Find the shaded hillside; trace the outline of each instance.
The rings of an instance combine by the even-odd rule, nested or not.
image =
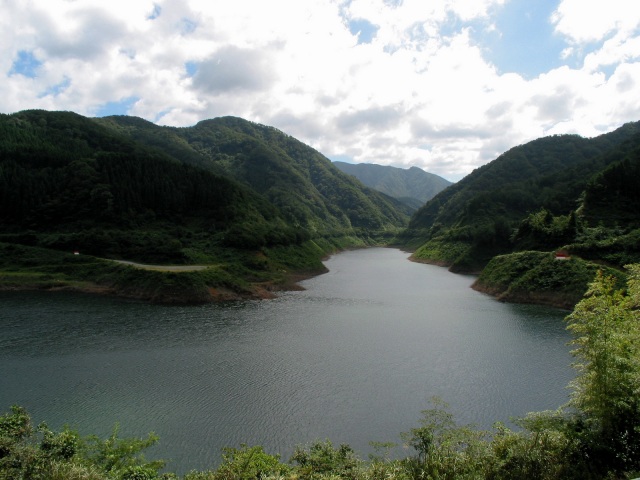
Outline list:
[[[332,163],[343,172],[354,176],[364,184],[368,186],[404,202],[413,208],[418,208],[453,183],[437,175],[425,171],[417,167],[412,167],[408,169],[372,164],[353,164],[336,161]]]
[[[334,249],[371,244],[393,236],[409,220],[398,201],[367,188],[341,172],[316,151],[274,129],[231,118],[208,121],[187,129],[160,127],[132,116],[91,119],[69,112],[33,111],[0,116],[0,240],[8,253],[15,244],[26,246],[21,255],[0,264],[0,289],[49,286],[107,290],[144,299],[175,302],[264,295],[264,289],[286,284],[290,273],[317,273],[323,270],[321,258]],[[109,258],[135,260],[145,263],[198,263],[207,266],[206,271],[185,274],[131,271],[132,267],[114,267],[86,259],[82,268],[64,269],[74,256],[62,258],[51,266],[45,261],[51,249]]]
[[[2,233],[9,234],[55,232],[58,236],[47,239],[50,246],[65,248],[82,248],[86,253],[126,255],[148,246],[144,259],[161,260],[166,255],[175,256],[178,252],[167,252],[175,235],[159,232],[170,228],[174,230],[181,228],[209,233],[221,245],[241,247],[278,243],[287,244],[299,241],[298,232],[284,221],[278,210],[263,198],[235,181],[185,164],[157,149],[150,149],[84,117],[69,112],[55,113],[36,111],[0,116],[0,130],[2,137],[0,144],[0,212]],[[137,247],[133,235],[121,233],[127,230],[159,231],[154,236],[140,235]],[[78,239],[79,232],[85,232],[84,242]],[[88,231],[96,232],[93,238],[86,237]]]
[[[607,156],[606,161],[608,166],[590,180],[585,189],[580,212],[589,223],[595,225],[602,224],[611,227],[636,228],[640,227],[640,135],[635,135]]]
[[[184,128],[159,127],[144,121],[132,121],[130,117],[109,117],[98,121],[107,123],[146,145],[166,149],[168,144],[176,150],[176,142],[183,151],[175,153],[182,161],[224,174],[248,186],[276,206],[290,225],[307,230],[312,236],[374,235],[393,236],[408,220],[409,209],[398,201],[363,186],[334,167],[328,159],[312,148],[274,128],[257,124],[235,117],[226,117],[203,121],[192,127]]]
[[[479,271],[492,256],[514,250],[512,239],[514,232],[527,217],[543,209],[551,215],[567,215],[576,208],[578,200],[593,177],[624,155],[626,141],[636,138],[640,129],[640,123],[630,123],[610,133],[589,140],[572,134],[542,138],[511,149],[492,162],[476,170],[456,184],[437,195],[413,216],[403,238],[407,246],[419,247],[415,254],[416,259],[452,265],[455,270]]]

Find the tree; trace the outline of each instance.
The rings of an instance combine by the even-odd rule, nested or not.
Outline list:
[[[301,446],[297,446],[290,461],[298,464],[297,473],[303,478],[311,478],[324,475],[346,479],[353,479],[357,478],[358,470],[361,463],[352,448],[345,444],[341,444],[338,448],[334,447],[331,441],[328,440],[324,441],[317,441],[306,448]]]
[[[627,472],[640,469],[640,265],[628,266],[629,278],[626,291],[615,289],[615,279],[599,273],[582,301],[577,304],[572,314],[567,317],[569,328],[577,337],[571,343],[577,347],[572,353],[578,360],[574,365],[579,374],[571,386],[573,390],[571,404],[579,413],[578,429],[584,437],[585,453],[608,470],[616,472]]]
[[[486,440],[488,432],[477,429],[472,425],[462,426],[457,425],[452,414],[448,411],[448,404],[435,396],[432,400],[432,408],[422,411],[421,426],[410,430],[402,435],[407,445],[412,447],[418,452],[418,456],[411,468],[414,478],[452,479],[481,478],[481,474],[485,469],[490,458],[489,444]]]
[[[88,471],[84,466],[74,461],[79,447],[79,438],[77,433],[66,428],[60,432],[53,432],[43,423],[34,427],[28,414],[24,408],[13,405],[11,412],[0,416],[0,479],[11,479],[54,480],[72,477],[68,474],[71,468],[80,476],[73,478],[92,478],[98,480],[102,477],[87,475]]]
[[[82,440],[76,432],[66,427],[60,432],[51,431],[44,422],[34,428],[31,418],[24,408],[15,405],[10,412],[0,416],[0,479],[59,480],[79,479],[86,480],[138,480],[167,479],[176,478],[171,474],[160,474],[159,470],[164,466],[164,461],[146,461],[141,452],[151,446],[157,441],[157,437],[151,433],[147,438],[118,438],[116,426],[112,435],[104,440],[94,436]]]
[[[271,477],[279,478],[287,474],[290,470],[289,466],[280,462],[280,456],[267,454],[261,446],[252,446],[242,445],[240,449],[234,448],[224,448],[222,454],[223,462],[215,472],[205,472],[202,474],[194,473],[185,477],[185,480],[198,480],[201,478],[215,480],[251,480],[260,478]]]

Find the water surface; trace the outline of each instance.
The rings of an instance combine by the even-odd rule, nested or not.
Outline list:
[[[24,292],[0,292],[0,406],[5,411],[12,403],[26,406],[36,421],[46,420],[53,429],[68,423],[83,434],[108,435],[116,422],[122,435],[143,435],[154,430],[161,438],[152,456],[168,459],[170,471],[211,468],[219,462],[221,447],[260,444],[270,453],[281,453],[286,461],[295,445],[328,438],[337,444],[348,443],[366,457],[369,441],[399,441],[398,434],[418,425],[421,410],[429,407],[428,399],[437,395],[449,403],[459,422],[485,426],[533,411],[556,408],[567,401],[566,385],[573,375],[562,311],[542,307],[502,304],[469,288],[473,277],[453,274],[440,267],[408,262],[406,252],[377,248],[340,253],[325,262],[330,272],[303,282],[306,291],[286,293],[274,300],[188,307],[166,307],[110,298],[68,293]]]

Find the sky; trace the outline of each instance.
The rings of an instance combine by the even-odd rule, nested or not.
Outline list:
[[[640,120],[640,0],[108,0],[0,0],[0,114],[28,109],[67,110],[87,116],[134,115],[161,125],[190,126],[204,119],[230,115],[273,126],[319,150],[331,160],[407,167],[416,166],[454,182],[513,147],[550,134],[577,134],[590,138],[614,130],[627,122]]]

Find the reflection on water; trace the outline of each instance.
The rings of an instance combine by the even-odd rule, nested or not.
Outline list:
[[[436,395],[450,403],[458,421],[486,426],[532,411],[558,407],[567,400],[566,385],[573,375],[562,311],[540,307],[502,304],[469,288],[474,278],[449,273],[443,268],[406,261],[407,254],[393,249],[368,249],[338,254],[327,261],[328,273],[303,282],[306,291],[286,293],[274,300],[190,307],[167,307],[109,298],[75,294],[26,292],[0,292],[0,406],[26,405],[37,421],[45,420],[55,429],[67,423],[86,433],[108,434],[118,421],[123,435],[143,435],[154,430],[162,439],[152,454],[169,460],[171,470],[205,469],[219,463],[221,447],[261,443],[269,453],[281,453],[286,460],[295,445],[329,437],[335,443],[348,443],[365,455],[370,441],[398,441],[398,434],[417,425],[421,410],[428,407],[428,399]]]

